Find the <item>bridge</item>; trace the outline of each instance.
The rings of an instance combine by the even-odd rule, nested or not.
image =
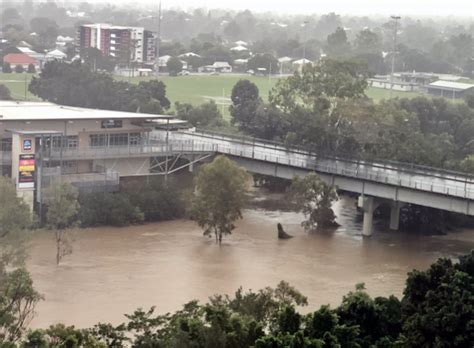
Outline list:
[[[463,173],[421,166],[385,161],[370,162],[366,161],[319,155],[300,148],[287,148],[282,144],[256,139],[198,131],[181,131],[175,132],[153,131],[147,143],[139,146],[113,147],[102,148],[98,147],[82,148],[49,153],[50,158],[77,159],[140,157],[153,159],[150,166],[156,174],[169,174],[195,164],[218,154],[226,155],[250,172],[291,180],[295,176],[302,176],[314,171],[327,183],[335,186],[340,190],[360,194],[359,206],[364,212],[363,235],[371,236],[374,210],[381,204],[389,204],[391,208],[390,229],[398,230],[400,209],[402,205],[408,203],[474,216],[474,176]],[[188,163],[182,164],[183,158]]]

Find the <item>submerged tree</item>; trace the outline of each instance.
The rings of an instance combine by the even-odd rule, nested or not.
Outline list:
[[[204,165],[195,180],[195,193],[192,207],[194,218],[202,229],[204,229],[204,235],[210,236],[215,235],[216,243],[221,243],[223,235],[230,234],[235,227],[234,222],[238,219],[242,218],[242,209],[246,200],[246,196],[248,176],[245,170],[239,167],[224,156],[219,156],[214,159],[212,163]]]
[[[79,209],[78,196],[78,192],[76,188],[71,185],[66,183],[54,185],[50,188],[46,198],[47,212],[46,218],[48,228],[55,231],[56,251],[56,261],[58,265],[63,257],[72,253],[72,246],[71,241],[66,229],[73,226],[77,221],[77,217]]]
[[[332,203],[338,199],[337,193],[334,187],[329,186],[314,173],[310,173],[305,178],[295,177],[292,184],[289,189],[289,197],[294,206],[306,216],[307,220],[302,222],[302,226],[307,230],[312,230],[316,228],[324,228],[337,226],[335,219],[336,217],[331,207]]]

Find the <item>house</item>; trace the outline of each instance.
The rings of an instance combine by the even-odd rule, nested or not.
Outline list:
[[[200,58],[201,56],[195,53],[191,52],[187,52],[187,53],[182,54],[177,57],[181,58],[185,58],[192,57]]]
[[[294,60],[292,64],[294,69],[297,70],[302,70],[303,66],[308,65],[312,65],[313,63],[313,62],[305,58],[302,59],[300,59],[295,61]]]
[[[67,57],[67,55],[61,51],[57,49],[51,51],[46,54],[46,59],[47,61],[56,60],[65,60]]]
[[[401,91],[405,92],[412,91],[416,90],[418,85],[414,83],[404,82],[396,80],[390,81],[389,79],[379,78],[372,78],[367,80],[369,86],[371,87],[385,89],[391,89],[397,91]]]
[[[426,86],[428,94],[434,96],[450,98],[452,99],[463,98],[466,94],[474,91],[474,84],[463,83],[450,81],[441,81],[441,80],[432,83]]]
[[[248,51],[248,48],[247,48],[243,46],[236,46],[229,49],[232,51],[237,52],[241,52]]]
[[[216,62],[212,65],[209,65],[199,68],[199,72],[203,72],[220,73],[231,73],[232,71],[232,66],[227,62]]]
[[[27,70],[29,65],[32,63],[36,70],[40,68],[40,66],[39,62],[35,59],[26,54],[22,53],[11,53],[6,55],[5,55],[3,59],[3,63],[9,63],[12,69],[13,70],[14,70],[16,66],[22,66],[24,70]]]
[[[46,57],[44,53],[40,53],[33,50],[28,46],[17,46],[17,50],[24,54],[25,54],[39,62],[39,66],[40,70],[44,65],[47,60],[46,61]]]
[[[170,55],[166,55],[164,56],[160,56],[158,60],[158,64],[160,68],[162,67],[166,67],[168,62],[171,57]]]
[[[238,41],[236,41],[235,44],[237,46],[248,46],[248,43],[244,41],[240,40]]]

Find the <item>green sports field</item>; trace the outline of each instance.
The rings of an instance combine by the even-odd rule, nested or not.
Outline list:
[[[173,105],[177,101],[197,105],[210,100],[214,100],[218,105],[223,107],[224,114],[228,113],[227,107],[230,102],[230,97],[233,86],[241,79],[248,79],[257,85],[263,99],[267,99],[269,91],[275,86],[279,78],[260,77],[244,75],[240,76],[234,75],[220,75],[216,76],[206,75],[200,75],[198,76],[186,76],[172,77],[166,76],[160,77],[167,86],[167,95]],[[11,91],[14,98],[18,100],[25,100],[25,81],[27,85],[31,79],[32,74],[18,74],[12,73],[6,74],[0,73],[0,83],[5,84]],[[368,96],[376,101],[390,98],[390,91],[376,88],[368,88],[366,92]],[[392,97],[414,97],[421,94],[412,92],[404,92],[392,91]],[[135,83],[142,81],[152,79],[147,77],[137,78],[115,77],[118,79],[128,81]],[[26,91],[26,100],[38,100],[38,98]]]
[[[25,73],[21,74],[11,73],[0,73],[0,83],[6,85],[10,90],[12,97],[17,100],[40,100],[29,92],[27,87],[32,78],[33,74],[29,74]],[[25,96],[25,91],[26,93],[26,99]]]

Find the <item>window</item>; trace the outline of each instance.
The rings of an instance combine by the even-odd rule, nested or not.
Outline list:
[[[3,138],[5,139],[1,139],[0,147],[0,151],[12,151],[12,139],[10,138]]]
[[[122,134],[110,134],[109,137],[109,145],[112,146],[121,146],[128,145],[128,134],[124,133],[120,133]]]
[[[90,144],[92,147],[96,147],[107,146],[108,144],[107,139],[108,141],[107,136],[106,134],[98,134],[94,135],[90,135]]]
[[[130,133],[129,138],[129,145],[131,146],[135,146],[140,145],[141,141],[141,138],[140,133]]]

